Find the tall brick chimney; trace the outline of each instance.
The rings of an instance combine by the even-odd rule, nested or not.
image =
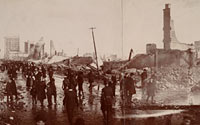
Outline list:
[[[164,28],[163,26],[164,35],[163,33],[164,37],[163,41],[164,45],[164,50],[170,50],[171,49],[170,42],[171,44],[171,39],[170,34],[171,28],[170,24],[171,20],[170,11],[170,7],[169,9],[170,4],[165,4],[165,9],[163,9],[163,16],[164,14],[163,18],[163,22]]]

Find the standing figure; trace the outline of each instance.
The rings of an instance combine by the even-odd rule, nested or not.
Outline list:
[[[36,96],[37,96],[36,86],[34,84],[31,89],[30,94],[32,97],[32,103],[33,105],[37,104],[37,100]]]
[[[156,79],[154,73],[149,80],[147,84],[147,97],[146,101],[147,103],[150,97],[151,97],[151,103],[154,103],[154,98],[156,90]]]
[[[63,81],[62,88],[64,91],[69,85],[69,79],[68,81],[67,76],[65,76]]]
[[[132,101],[132,95],[135,94],[136,94],[135,86],[135,82],[132,78],[133,74],[132,72],[127,78],[126,76],[125,83],[125,95],[128,103],[131,103]]]
[[[119,79],[120,87],[120,91],[122,91],[122,87],[123,83],[124,75],[122,72],[120,75],[119,73]]]
[[[39,83],[42,79],[42,74],[40,70],[38,68],[35,73],[35,78],[36,82],[38,82]]]
[[[15,66],[13,66],[12,68],[12,72],[11,75],[12,73],[12,78],[17,79],[17,70]]]
[[[55,79],[53,77],[51,80],[51,87],[53,91],[52,95],[54,96],[54,103],[57,104],[57,93],[55,83]]]
[[[48,106],[50,107],[52,104],[52,92],[53,94],[52,89],[49,82],[47,85],[47,96]]]
[[[29,90],[29,89],[31,86],[32,78],[31,74],[29,74],[27,75],[26,86],[28,90]]]
[[[117,80],[115,75],[112,75],[111,79],[112,81],[112,86],[113,92],[113,96],[115,96],[115,91]]]
[[[113,97],[113,91],[111,86],[111,82],[110,81],[108,85],[107,80],[104,80],[105,87],[102,89],[101,98],[101,108],[105,122],[106,122],[107,125],[111,116],[112,109]]]
[[[41,69],[42,71],[42,76],[45,77],[46,77],[46,70],[44,66],[42,65]]]
[[[120,82],[120,95],[122,99],[124,99],[125,93],[125,85],[126,75],[122,73],[121,75]]]
[[[81,71],[78,75],[77,80],[78,84],[79,96],[81,96],[81,92],[83,97],[84,95],[83,88],[83,84],[84,80],[83,77],[83,73]]]
[[[68,90],[66,90],[64,103],[68,116],[69,124],[72,125],[73,123],[73,117],[74,113],[73,115],[75,107],[78,106],[78,102],[76,93],[72,88],[72,86],[69,86]]]
[[[92,87],[93,87],[92,83],[94,82],[94,76],[91,70],[88,75],[88,79],[90,92],[92,92]]]
[[[39,81],[41,82],[37,83],[38,84],[37,93],[37,99],[40,101],[41,105],[42,107],[43,105],[44,99],[46,99],[46,95],[45,91],[46,87],[45,81]]]
[[[75,93],[76,91],[77,93],[76,88],[77,84],[76,81],[75,76],[72,72],[72,71],[68,73],[69,86],[71,86]]]
[[[18,99],[17,90],[16,83],[14,79],[15,78],[11,78],[11,87],[12,95],[16,95],[15,96],[16,101]]]
[[[53,72],[53,67],[51,65],[48,69],[49,78],[52,78],[53,76],[54,70]]]
[[[7,101],[8,103],[10,99],[12,102],[13,100],[13,96],[12,91],[11,80],[10,79],[5,82],[7,82],[6,87]]]
[[[143,96],[145,92],[145,81],[147,78],[147,71],[148,70],[144,69],[141,75],[141,84],[142,92]]]
[[[52,104],[52,96],[54,96],[54,103],[57,104],[57,93],[55,83],[55,79],[53,78],[51,78],[49,83],[46,85],[48,85],[47,88],[47,97],[49,105],[50,107]]]
[[[13,77],[9,77],[11,78],[7,81],[6,88],[7,96],[7,100],[9,103],[9,98],[10,98],[12,102],[13,100],[13,95],[15,95],[15,99],[17,100],[18,98],[17,93],[17,89],[15,81]]]

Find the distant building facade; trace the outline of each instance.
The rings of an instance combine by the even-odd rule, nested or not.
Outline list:
[[[54,43],[51,39],[50,42],[50,57],[54,56],[55,54],[56,56],[56,51],[54,45]]]
[[[4,37],[5,44],[4,48],[5,46],[5,50],[4,57],[6,59],[14,59],[18,57],[20,52],[20,38],[15,36],[10,36],[12,37]]]
[[[29,42],[28,41],[24,43],[24,53],[27,54],[29,53],[30,47]]]

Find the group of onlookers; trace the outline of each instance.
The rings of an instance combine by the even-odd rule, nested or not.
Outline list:
[[[8,100],[13,100],[13,94],[18,98],[17,93],[16,81],[17,77],[17,73],[21,71],[25,80],[26,78],[26,83],[27,89],[32,97],[32,101],[33,105],[36,105],[38,100],[43,107],[44,105],[44,101],[47,97],[48,105],[50,108],[53,103],[52,99],[54,96],[54,103],[57,104],[57,90],[55,81],[54,76],[54,70],[52,66],[41,65],[37,65],[33,63],[25,62],[10,62],[2,65],[1,69],[3,71],[7,70],[8,78],[7,82],[6,89]],[[125,99],[127,104],[132,104],[133,95],[136,94],[136,88],[142,88],[142,95],[147,95],[146,101],[148,102],[150,96],[153,104],[155,94],[156,86],[155,82],[156,78],[155,74],[148,74],[145,68],[141,74],[141,86],[139,87],[137,86],[137,82],[133,77],[138,74],[131,73],[121,74],[117,78],[115,74],[110,75],[112,77],[103,77],[103,82],[105,86],[101,92],[101,109],[103,113],[104,119],[108,120],[112,111],[113,100],[116,95],[116,85],[120,82],[120,89],[122,99]],[[68,69],[65,75],[62,85],[63,93],[64,93],[63,104],[67,112],[70,124],[72,124],[73,119],[74,109],[79,105],[78,101],[78,97],[84,97],[84,92],[83,87],[85,76],[88,80],[90,94],[92,94],[93,84],[95,80],[94,72],[90,71],[86,77],[83,72],[79,71],[75,71]]]

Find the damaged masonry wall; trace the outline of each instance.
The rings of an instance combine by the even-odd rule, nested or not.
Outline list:
[[[159,67],[164,66],[168,66],[174,64],[180,66],[188,66],[188,67],[193,65],[195,61],[195,54],[193,52],[186,50],[188,51],[172,50],[166,51],[159,49],[156,50],[158,51],[157,58],[157,66]],[[141,69],[147,67],[154,67],[155,65],[155,54],[141,54],[136,56],[131,60],[131,61],[126,64],[123,68],[132,68]]]

